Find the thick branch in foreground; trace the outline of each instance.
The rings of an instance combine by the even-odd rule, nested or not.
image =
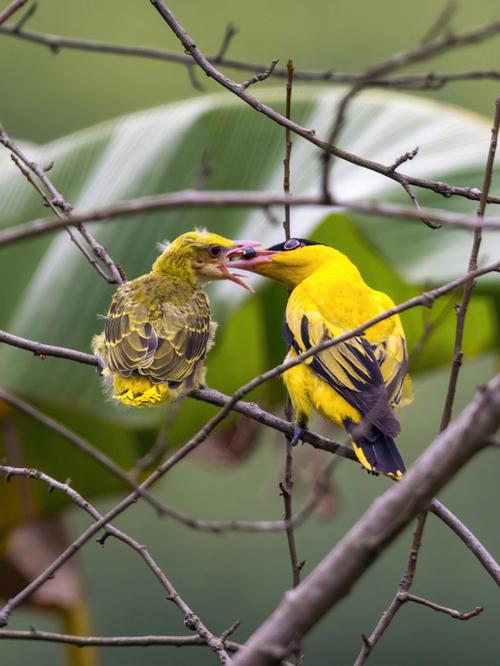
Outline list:
[[[447,429],[439,435],[401,480],[373,502],[369,509],[307,578],[294,590],[288,592],[276,610],[252,636],[234,662],[235,666],[265,666],[276,664],[291,651],[295,641],[299,640],[340,600],[347,595],[352,587],[389,544],[417,514],[428,507],[432,498],[456,473],[469,460],[483,447],[485,442],[500,426],[500,374],[480,390],[473,401]],[[500,584],[500,568],[497,564],[496,579]]]

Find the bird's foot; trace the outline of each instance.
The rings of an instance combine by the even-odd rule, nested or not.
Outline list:
[[[292,446],[297,445],[302,438],[307,429],[306,425],[302,423],[295,423],[294,426],[293,433],[287,436],[287,438]]]

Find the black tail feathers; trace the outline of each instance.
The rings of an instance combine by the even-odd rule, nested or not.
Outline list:
[[[370,471],[382,473],[393,478],[400,478],[405,471],[405,467],[394,440],[391,436],[383,432],[376,426],[372,424],[367,426],[362,422],[357,424],[348,419],[344,420],[344,426],[351,437],[354,449],[357,456],[363,466]]]

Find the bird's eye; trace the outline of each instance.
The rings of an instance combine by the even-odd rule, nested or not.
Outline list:
[[[297,239],[296,238],[292,238],[287,240],[284,244],[284,250],[292,250],[297,248],[301,246],[301,242]]]
[[[209,255],[213,257],[218,257],[220,254],[222,249],[220,245],[214,244],[208,248]]]

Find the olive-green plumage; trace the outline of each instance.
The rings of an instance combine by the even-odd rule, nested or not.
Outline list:
[[[223,262],[225,253],[236,246],[235,242],[207,232],[191,232],[176,239],[160,256],[153,265],[151,272],[121,285],[113,297],[106,320],[104,332],[93,339],[93,349],[102,359],[104,366],[103,376],[112,380],[113,398],[131,406],[143,407],[174,399],[183,392],[203,383],[205,373],[203,360],[212,342],[216,325],[211,322],[208,298],[203,290],[204,283],[216,279],[228,279],[242,284],[238,277],[230,274]]]

